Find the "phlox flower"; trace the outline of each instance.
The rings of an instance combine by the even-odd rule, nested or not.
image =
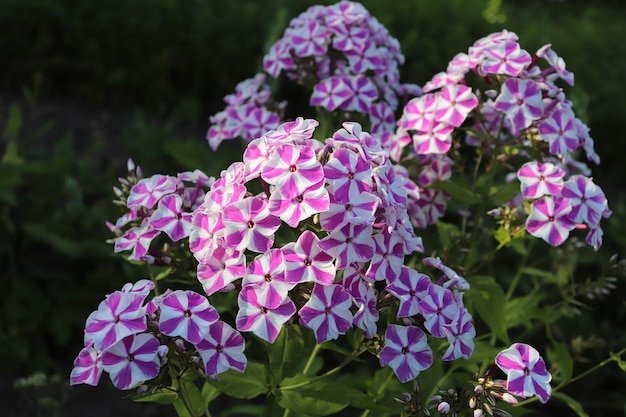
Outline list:
[[[567,239],[570,231],[574,229],[576,223],[569,218],[572,207],[568,199],[560,195],[556,196],[546,196],[532,203],[530,214],[526,221],[526,226],[529,233],[534,236],[541,238],[553,246],[557,246]]]
[[[397,317],[410,317],[421,313],[420,306],[420,302],[428,295],[429,289],[433,284],[427,275],[420,273],[413,269],[405,266],[401,266],[399,275],[394,280],[389,280],[386,290],[400,300],[400,304],[398,310]]]
[[[357,290],[359,293],[355,295],[352,291],[351,293],[358,310],[354,313],[353,324],[362,330],[366,338],[372,338],[376,335],[377,329],[377,323],[379,319],[379,313],[377,309],[377,299],[376,292],[372,286],[357,286],[355,287],[362,289],[361,291]]]
[[[390,366],[402,384],[416,378],[420,371],[427,369],[433,364],[433,358],[432,351],[427,342],[426,336],[422,330],[415,326],[411,326],[389,325],[385,333],[385,339],[384,346],[379,355],[381,366]]]
[[[150,218],[150,224],[157,230],[165,232],[173,241],[177,241],[185,237],[189,236],[191,229],[191,225],[192,213],[183,211],[183,198],[177,194],[169,194],[159,200],[158,207],[152,214]]]
[[[458,313],[460,307],[451,290],[442,287],[438,285],[430,285],[425,296],[419,303],[419,309],[425,319],[424,326],[435,338],[442,338],[446,337],[444,327],[452,324]]]
[[[427,131],[435,120],[435,114],[439,102],[437,94],[425,94],[421,96],[411,99],[404,108],[402,116],[398,123],[399,127],[404,130],[410,130]]]
[[[239,294],[238,301],[238,305],[239,309],[236,318],[236,326],[239,331],[250,331],[269,343],[273,343],[279,334],[283,324],[289,320],[296,312],[296,307],[289,297],[285,298],[280,305],[272,309],[260,302],[258,298],[257,293],[253,287],[249,286],[242,289]]]
[[[568,217],[573,221],[579,223],[585,223],[591,226],[597,226],[601,219],[608,209],[608,203],[604,193],[601,188],[594,183],[591,179],[582,175],[576,175],[571,177],[565,182],[562,193],[562,196],[568,199],[572,207],[572,209]]]
[[[286,282],[285,277],[285,271],[286,267],[283,253],[281,249],[270,249],[270,250],[256,257],[250,264],[242,282],[243,287],[250,286],[254,288],[257,295],[258,302],[269,308],[275,308],[281,304],[295,284]]]
[[[347,198],[354,192],[358,193],[371,190],[373,186],[371,165],[357,153],[345,148],[339,148],[332,153],[328,161],[324,166],[324,174],[327,181],[333,188],[334,194],[340,198]]]
[[[463,85],[454,85],[446,86],[439,91],[439,95],[437,108],[435,112],[435,117],[437,121],[445,123],[454,127],[459,127],[464,122],[468,115],[478,104],[478,99],[473,93],[471,88]]]
[[[367,114],[372,103],[379,97],[379,93],[378,89],[372,80],[368,77],[359,73],[358,75],[350,76],[345,78],[352,92],[352,96],[339,107],[342,109],[348,111],[356,111],[360,113]]]
[[[145,298],[155,287],[155,285],[153,281],[146,279],[142,279],[134,283],[127,283],[121,288],[121,292],[126,293],[132,293],[140,295]]]
[[[131,335],[126,337],[107,349],[102,355],[102,363],[103,369],[109,373],[114,386],[121,390],[125,390],[133,388],[143,382],[151,379],[155,377],[159,374],[160,366],[160,359],[158,355],[158,351],[160,346],[158,339],[150,334],[142,333],[143,334]]]
[[[506,388],[510,393],[524,398],[536,395],[542,403],[546,403],[551,395],[551,390],[550,382],[552,378],[550,373],[547,371],[545,362],[534,347],[521,343],[515,343],[510,347],[500,352],[496,357],[495,362],[501,370],[507,374]]]
[[[179,181],[176,177],[158,174],[142,179],[131,188],[127,201],[127,208],[138,208],[142,206],[150,209],[155,205],[160,198],[167,194],[174,193],[178,187]]]
[[[391,283],[399,276],[404,260],[404,245],[398,236],[394,233],[388,233],[384,232],[373,236],[375,244],[375,252],[372,258],[370,266],[367,272],[367,276],[373,280],[380,281],[387,279]]]
[[[342,76],[334,76],[320,80],[313,88],[313,92],[310,99],[310,106],[319,106],[331,112],[335,110],[345,102],[350,99],[353,93],[349,86],[344,80]]]
[[[314,331],[317,344],[338,338],[339,334],[344,334],[352,325],[353,316],[350,310],[352,303],[352,299],[342,286],[334,284],[330,285],[325,285],[315,284],[311,297],[303,307],[299,310],[299,316],[302,324]]]
[[[347,223],[358,224],[373,224],[375,219],[375,211],[379,204],[379,198],[373,194],[368,192],[359,192],[353,188],[348,196],[336,196],[334,193],[330,194],[330,201],[328,209],[320,214],[319,218],[320,224],[324,230],[331,231]]]
[[[452,323],[443,327],[443,331],[450,345],[442,357],[443,361],[449,361],[461,358],[468,360],[474,350],[475,346],[474,339],[477,334],[472,322],[472,317],[465,307],[458,309],[458,314]]]
[[[574,122],[575,116],[572,110],[566,107],[566,108],[554,111],[543,121],[537,126],[542,139],[549,143],[550,153],[557,155],[575,151],[579,145],[578,133]]]
[[[270,213],[278,217],[292,227],[297,227],[299,223],[317,213],[321,213],[327,211],[330,205],[330,199],[328,191],[324,185],[324,181],[321,182],[305,189],[301,194],[293,196],[284,195],[280,188],[276,188],[271,194],[268,201],[268,206]]]
[[[311,20],[301,26],[288,28],[286,32],[291,40],[291,46],[295,55],[299,57],[302,57],[314,55],[324,55],[327,50],[330,38],[328,35],[328,28],[324,25],[316,21]]]
[[[93,343],[90,343],[80,351],[74,362],[74,367],[71,372],[70,377],[70,385],[85,384],[95,386],[98,384],[102,374],[102,352],[95,347]]]
[[[324,179],[324,172],[322,166],[317,159],[314,150],[308,147],[304,146],[283,145],[276,148],[276,149],[261,171],[261,176],[267,183],[272,184],[279,188],[284,196],[296,196],[302,194],[307,188],[319,183]]]
[[[105,350],[125,337],[146,330],[147,326],[145,307],[142,305],[146,295],[130,292],[116,291],[109,295],[99,304],[98,309],[90,314],[86,320],[85,331],[85,338],[93,341],[95,347],[101,351]]]
[[[127,258],[131,260],[140,260],[145,257],[149,249],[151,243],[154,238],[160,234],[159,230],[154,229],[150,223],[148,218],[145,218],[140,226],[130,228],[124,235],[117,238],[114,245],[114,253],[118,253],[124,251],[131,250],[131,254]]]
[[[521,48],[517,42],[512,40],[508,40],[500,43],[492,43],[487,47],[483,49],[482,53],[484,58],[480,64],[480,68],[485,72],[495,74],[502,74],[517,77],[527,65],[531,63],[532,59],[529,53]]]
[[[495,109],[504,113],[512,125],[512,133],[517,134],[523,129],[527,128],[535,121],[539,119],[543,116],[544,104],[541,91],[536,82],[530,79],[509,78],[503,83],[501,91],[495,102]]]
[[[517,178],[520,180],[522,196],[529,199],[539,198],[545,195],[556,195],[560,193],[563,187],[565,172],[555,165],[549,162],[544,163],[540,163],[536,161],[532,161],[524,164],[517,172]]]
[[[328,285],[332,284],[335,278],[336,267],[333,262],[334,258],[321,249],[318,245],[319,239],[312,231],[306,230],[299,236],[297,241],[286,244],[282,249],[284,255],[286,266],[286,281],[294,283],[305,282],[316,282],[324,285]]]
[[[192,226],[189,238],[189,248],[198,262],[202,263],[206,263],[209,258],[213,256],[212,251],[219,246],[220,232],[224,229],[224,225],[221,219],[221,213],[216,213],[212,212],[208,213],[198,210],[193,213],[192,220]]]
[[[272,246],[274,238],[274,232],[280,227],[280,219],[269,212],[267,202],[257,197],[250,197],[229,205],[224,209],[223,220],[225,227],[224,234],[224,238],[227,245],[235,250],[240,251],[247,249],[261,253],[266,251]]]
[[[260,136],[268,130],[276,128],[280,122],[280,117],[278,113],[267,110],[265,107],[257,107],[250,112],[243,122],[243,131],[245,131],[244,137],[249,141]]]
[[[444,215],[446,210],[448,193],[433,188],[419,189],[419,198],[414,203],[414,210],[420,213],[413,213],[412,220],[418,220],[422,215],[424,223],[418,222],[418,227],[425,228],[427,225],[436,223],[440,217]]]
[[[320,240],[318,244],[320,248],[337,259],[337,268],[343,268],[353,262],[361,262],[370,260],[374,254],[375,245],[371,235],[373,231],[372,226],[366,225],[348,223],[343,226],[333,231],[327,236]]]
[[[448,152],[451,146],[452,140],[451,134],[454,128],[454,127],[446,123],[433,120],[428,125],[425,130],[421,130],[417,131],[412,135],[413,143],[416,152],[421,155],[434,154],[443,154]]]
[[[223,372],[229,369],[233,369],[239,372],[244,372],[247,362],[247,358],[244,353],[245,341],[241,334],[235,330],[229,325],[222,321],[218,321],[210,326],[209,330],[195,346],[203,361],[205,372],[207,376],[214,376]]]
[[[456,288],[460,290],[470,290],[470,285],[465,278],[461,276],[455,271],[451,268],[443,264],[443,263],[439,257],[428,257],[423,260],[424,264],[436,268],[442,272],[442,277],[437,281],[437,285],[439,285],[445,288]]]
[[[210,325],[219,319],[219,315],[213,306],[211,306],[207,298],[193,291],[187,290],[177,290],[170,293],[162,299],[160,306],[159,327],[160,331],[164,334],[172,337],[179,336],[187,340],[193,344],[199,343],[203,336],[208,330]]]
[[[207,258],[204,262],[198,264],[197,273],[197,278],[202,285],[206,293],[210,295],[217,291],[221,290],[229,284],[245,275],[246,265],[244,253],[223,247],[217,247],[212,251],[211,256]]]

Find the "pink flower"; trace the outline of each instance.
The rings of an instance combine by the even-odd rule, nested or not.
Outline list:
[[[142,206],[148,208],[152,208],[160,198],[167,194],[173,193],[176,191],[179,181],[176,177],[157,174],[151,177],[142,179],[132,187],[127,202],[127,208],[138,208]]]
[[[464,122],[468,115],[478,104],[478,99],[469,87],[462,85],[445,86],[439,93],[438,104],[435,114],[436,120],[450,125],[458,128]]]
[[[238,330],[243,331],[250,331],[269,343],[273,343],[278,336],[283,324],[287,322],[296,312],[296,308],[293,302],[288,297],[283,300],[281,304],[272,309],[260,302],[254,287],[249,286],[241,289],[238,299],[238,305],[239,309],[236,318],[236,325]]]
[[[125,390],[133,388],[143,382],[154,378],[159,374],[160,366],[160,359],[158,355],[158,350],[160,346],[158,339],[150,334],[143,333],[136,335],[131,335],[121,340],[106,350],[102,355],[102,363],[103,369],[109,373],[114,386],[121,390]]]
[[[519,44],[513,40],[507,40],[506,42],[492,43],[482,51],[484,58],[480,65],[481,69],[485,72],[496,74],[502,74],[517,77],[522,71],[532,60],[528,52],[520,48]]]
[[[585,223],[590,226],[597,226],[602,218],[608,210],[608,202],[602,189],[594,183],[591,179],[581,175],[574,175],[565,182],[562,193],[562,196],[568,199],[573,208],[568,217],[573,221],[579,223]]]
[[[507,374],[507,379],[506,383],[507,389],[510,393],[524,398],[536,395],[542,403],[546,403],[551,395],[551,390],[550,382],[552,378],[550,373],[547,371],[545,363],[537,351],[531,346],[521,343],[515,343],[510,347],[500,352],[496,357],[496,363],[501,370]]]
[[[279,188],[283,195],[295,197],[303,193],[307,188],[317,184],[324,179],[324,171],[316,156],[312,148],[301,146],[283,145],[276,148],[274,152],[263,168],[261,176],[267,183],[272,184]]]
[[[553,164],[548,162],[544,164],[532,161],[524,164],[517,172],[517,176],[521,183],[521,191],[524,198],[532,199],[539,198],[545,195],[556,195],[560,193],[563,187],[563,179],[565,172]]]
[[[245,341],[241,334],[226,323],[221,321],[218,321],[210,326],[209,331],[205,334],[200,342],[195,345],[198,352],[202,358],[204,365],[205,372],[207,376],[214,376],[230,369],[243,373],[247,364],[247,359],[243,352],[245,347]]]
[[[428,290],[432,285],[430,278],[426,275],[418,272],[411,268],[402,265],[398,277],[389,281],[386,290],[400,300],[400,303],[397,315],[399,317],[410,317],[420,313],[420,301],[424,299],[428,294]]]
[[[272,249],[258,256],[249,264],[247,272],[242,281],[242,287],[253,287],[256,293],[258,302],[263,305],[269,308],[275,308],[279,306],[287,296],[289,292],[296,284],[286,282],[285,273],[286,266],[284,256],[281,249]]]
[[[349,99],[354,94],[342,76],[333,76],[328,78],[323,79],[314,86],[310,101],[310,106],[320,106],[331,112],[335,110]]]
[[[539,132],[542,138],[550,144],[550,153],[555,155],[562,154],[574,151],[579,147],[579,142],[578,133],[574,122],[575,116],[572,110],[568,108],[563,108],[565,109],[553,111],[548,118],[547,118],[538,125]]]
[[[402,383],[415,379],[421,371],[429,368],[433,362],[432,349],[428,346],[426,336],[422,330],[414,326],[389,325],[385,333],[384,346],[379,355],[380,359],[380,366],[390,366],[398,378]]]
[[[343,268],[353,262],[358,262],[367,261],[373,258],[375,245],[372,236],[372,227],[368,225],[363,225],[347,223],[340,228],[335,230],[319,242],[319,247],[337,259],[337,268]]]
[[[224,237],[227,245],[232,248],[238,251],[242,251],[246,249],[261,253],[266,251],[272,246],[274,238],[274,232],[280,227],[280,219],[270,213],[267,206],[267,202],[257,197],[250,197],[229,205],[224,209],[223,220],[225,226]]]
[[[85,331],[85,338],[92,340],[96,348],[103,351],[127,336],[142,332],[147,329],[146,313],[143,304],[146,295],[130,292],[126,292],[116,291],[109,295],[100,304],[97,310],[91,313],[86,320]]]
[[[316,282],[324,285],[328,285],[332,284],[335,278],[336,266],[333,264],[334,258],[321,249],[318,245],[319,239],[313,232],[306,230],[301,234],[296,242],[286,244],[282,249],[285,258],[286,266],[286,280],[293,283],[306,282]]]
[[[141,227],[133,227],[127,231],[124,235],[115,240],[114,253],[117,253],[128,250],[133,250],[129,256],[128,259],[133,260],[140,260],[145,257],[149,249],[152,240],[161,233],[160,231],[153,228],[148,219],[147,218],[142,221]]]
[[[567,239],[570,231],[574,229],[575,223],[569,217],[572,207],[568,199],[560,195],[558,196],[546,196],[534,202],[531,206],[531,211],[526,223],[527,230],[533,236],[541,238],[553,246],[557,246]]]
[[[496,98],[495,109],[504,113],[512,124],[512,133],[517,134],[521,130],[529,127],[535,121],[539,119],[543,116],[544,104],[541,91],[536,82],[530,79],[509,78],[503,83],[500,95]]]
[[[70,385],[85,384],[95,386],[98,384],[102,374],[102,352],[97,349],[91,342],[86,347],[81,350],[74,362],[74,367],[71,372],[70,379]]]
[[[466,308],[460,308],[457,316],[452,324],[444,326],[443,329],[448,342],[450,345],[444,354],[442,360],[449,361],[460,358],[469,359],[473,352],[475,347],[474,339],[477,334],[472,322],[472,317]]]
[[[445,326],[450,326],[457,316],[460,307],[451,290],[435,285],[430,285],[425,296],[419,303],[419,308],[425,319],[424,326],[435,338],[442,338],[446,337],[444,330]]]
[[[299,223],[315,214],[327,211],[330,205],[330,200],[328,192],[324,185],[324,181],[321,182],[305,189],[301,194],[294,196],[284,195],[279,187],[272,192],[268,201],[270,213],[278,217],[292,227],[297,227]]]
[[[362,158],[357,153],[345,148],[339,148],[334,151],[324,167],[324,171],[325,177],[334,190],[335,195],[341,198],[348,198],[352,191],[357,193],[371,190],[372,186],[372,170],[370,164]]]
[[[174,194],[164,196],[159,202],[157,210],[153,212],[150,218],[150,224],[157,230],[165,232],[173,241],[177,241],[189,236],[191,229],[191,223],[192,213],[182,211],[183,199],[180,195]]]
[[[315,284],[311,297],[304,306],[300,309],[299,314],[302,324],[314,331],[317,344],[338,338],[339,334],[344,334],[352,325],[353,316],[350,310],[352,303],[350,296],[340,285],[323,285]]]
[[[210,305],[207,298],[193,291],[175,290],[163,298],[160,306],[159,327],[160,331],[164,334],[172,337],[179,336],[194,344],[199,343],[203,336],[208,330],[210,325],[219,319],[219,315],[215,309]]]

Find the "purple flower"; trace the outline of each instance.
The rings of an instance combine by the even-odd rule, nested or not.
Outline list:
[[[80,351],[74,362],[74,367],[71,372],[70,379],[70,385],[85,384],[96,386],[101,378],[102,372],[102,352],[97,349],[92,343],[90,343]]]
[[[345,148],[339,148],[334,151],[328,161],[324,166],[324,171],[325,177],[330,185],[332,185],[335,195],[340,198],[348,198],[352,192],[358,192],[371,191],[373,183],[372,180],[372,170],[370,164],[366,161],[357,153]]]
[[[109,373],[114,386],[121,390],[125,390],[130,389],[145,381],[149,380],[155,377],[159,374],[160,366],[160,359],[158,355],[158,350],[160,345],[157,338],[149,334],[144,333],[126,337],[107,349],[102,355],[102,363],[103,369]]]
[[[550,153],[555,155],[562,154],[574,151],[578,148],[579,142],[578,133],[574,123],[575,116],[572,110],[567,107],[562,110],[557,110],[551,113],[549,117],[543,121],[537,127],[542,138],[550,144]]]
[[[417,377],[420,371],[427,369],[432,365],[433,361],[432,349],[428,346],[426,336],[422,330],[414,326],[389,325],[385,333],[385,344],[379,355],[381,367],[387,365],[391,367],[401,382],[404,383]]]
[[[224,237],[228,246],[238,251],[242,251],[246,249],[261,253],[266,251],[272,246],[274,238],[274,232],[280,227],[280,219],[270,213],[267,206],[267,202],[257,197],[250,197],[229,205],[224,209],[223,220],[225,226]]]
[[[286,266],[286,280],[293,283],[306,282],[315,282],[326,285],[332,284],[335,278],[336,266],[333,264],[334,258],[322,250],[318,245],[319,239],[313,232],[306,230],[301,234],[296,242],[286,244],[282,249],[285,258]]]
[[[214,376],[229,369],[233,369],[239,372],[244,372],[247,363],[247,359],[243,352],[245,347],[245,341],[242,335],[225,322],[219,321],[211,325],[208,332],[203,337],[201,341],[195,345],[198,352],[202,358],[204,365],[205,372],[207,376]]]
[[[279,188],[282,195],[294,197],[303,193],[307,188],[319,183],[324,179],[324,172],[322,167],[316,157],[314,150],[309,147],[301,146],[283,145],[278,147],[262,169],[261,176],[267,183],[272,184]]]
[[[255,290],[259,303],[270,308],[275,308],[279,306],[287,296],[289,291],[296,285],[285,281],[285,269],[286,267],[283,253],[281,249],[272,249],[258,256],[249,264],[247,272],[242,281],[242,286],[252,286]]]
[[[165,196],[159,201],[157,210],[153,212],[150,218],[150,224],[157,230],[165,232],[174,242],[189,236],[191,229],[191,223],[192,213],[183,211],[183,199],[180,195],[174,194],[170,194]]]
[[[299,223],[317,213],[325,212],[329,208],[330,202],[328,191],[324,185],[324,180],[319,183],[307,188],[300,195],[292,196],[283,194],[280,188],[276,188],[271,194],[268,201],[270,213],[278,217],[292,227],[297,227]]]
[[[485,72],[496,74],[502,74],[517,77],[522,71],[532,60],[528,52],[520,48],[519,44],[513,40],[507,40],[506,42],[492,43],[487,47],[482,50],[484,58],[480,65],[481,69]]]
[[[157,174],[151,177],[142,179],[131,188],[127,203],[127,208],[138,208],[142,206],[148,208],[152,208],[160,198],[167,194],[173,193],[176,191],[179,181],[176,177]]]
[[[115,240],[114,253],[117,253],[128,250],[133,250],[127,259],[131,260],[140,260],[146,256],[152,240],[158,235],[160,234],[160,231],[153,228],[146,217],[142,222],[141,226],[137,227],[133,227],[127,231],[124,235]]]
[[[299,314],[302,324],[314,331],[317,344],[338,338],[339,334],[344,334],[352,325],[353,316],[350,310],[352,303],[351,297],[342,286],[333,284],[328,286],[315,284],[311,297],[304,306],[300,309]]]
[[[354,94],[342,76],[333,76],[323,79],[314,86],[312,95],[310,101],[310,106],[320,106],[331,112],[335,110],[345,102]]]
[[[129,292],[116,291],[109,295],[101,302],[96,311],[92,312],[86,320],[85,331],[85,337],[89,340],[93,340],[95,347],[101,351],[105,350],[125,337],[146,330],[147,326],[145,307],[142,306],[146,295]]]
[[[337,259],[337,268],[343,268],[353,262],[361,262],[370,260],[374,254],[375,245],[372,236],[372,226],[347,223],[340,228],[333,231],[319,242],[319,247]]]
[[[207,298],[195,292],[189,290],[185,291],[177,290],[170,293],[162,299],[160,307],[159,328],[162,333],[171,337],[180,336],[194,344],[199,343],[203,336],[208,330],[210,325],[219,319],[219,315],[215,309],[210,305]]]
[[[537,351],[531,346],[521,343],[515,343],[510,347],[502,351],[497,355],[495,360],[500,369],[507,374],[507,379],[506,383],[507,389],[510,393],[524,398],[536,395],[542,403],[546,403],[551,395],[551,390],[550,382],[552,378],[550,373],[547,371],[545,363]]]
[[[198,264],[197,277],[206,293],[210,295],[217,291],[221,290],[229,284],[245,275],[246,266],[244,253],[221,247],[217,247],[213,251],[210,257],[203,262]]]
[[[517,176],[521,184],[521,191],[524,198],[532,199],[539,198],[545,195],[556,195],[560,193],[563,187],[563,179],[565,172],[553,164],[548,162],[544,164],[535,161],[531,161],[524,164],[517,172]]]
[[[478,104],[478,99],[469,87],[462,85],[445,86],[439,93],[438,104],[435,114],[436,120],[450,125],[458,128],[465,120],[467,116]]]
[[[501,93],[497,98],[495,104],[495,109],[504,113],[512,124],[512,133],[516,135],[519,131],[528,127],[535,121],[539,119],[543,116],[544,104],[541,91],[536,82],[530,79],[509,78],[503,83]]]
[[[432,285],[430,278],[426,275],[418,272],[411,268],[402,265],[398,277],[392,280],[388,280],[389,284],[386,288],[386,290],[400,300],[400,304],[397,315],[399,317],[410,317],[420,313],[421,311],[419,307],[420,301],[426,297],[429,289]]]
[[[241,289],[238,299],[238,305],[239,309],[236,318],[236,325],[238,330],[243,331],[250,331],[270,343],[274,342],[278,336],[283,324],[289,320],[296,312],[296,308],[293,302],[288,297],[284,299],[282,303],[275,308],[271,309],[259,301],[257,293],[253,287],[249,286]]]
[[[450,345],[444,354],[442,360],[449,361],[460,358],[469,359],[473,352],[475,347],[474,339],[476,332],[472,322],[472,317],[466,308],[460,308],[457,316],[452,324],[443,327],[443,331]]]
[[[541,238],[553,246],[557,246],[567,239],[569,232],[575,228],[575,222],[570,219],[569,215],[572,209],[572,207],[568,199],[560,195],[556,196],[546,196],[534,202],[531,206],[531,211],[526,223],[527,230],[533,236]]]
[[[458,314],[459,306],[452,292],[448,289],[435,285],[430,285],[425,296],[419,303],[419,308],[425,319],[424,326],[435,338],[442,338],[446,337],[443,327],[451,325]]]
[[[573,221],[579,223],[585,223],[591,226],[597,226],[608,209],[608,203],[604,193],[591,179],[581,175],[576,175],[571,177],[566,181],[562,192],[562,196],[568,199],[572,207],[572,209],[568,217]]]

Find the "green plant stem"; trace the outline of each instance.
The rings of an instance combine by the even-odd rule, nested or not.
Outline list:
[[[183,404],[185,407],[190,416],[196,416],[190,403],[190,401],[187,390],[184,388],[184,384],[180,384],[180,379],[179,377],[178,384],[178,391],[182,400]]]
[[[309,357],[302,372],[306,375],[312,366],[314,361],[314,360],[321,349],[321,345],[320,344],[316,344]]]
[[[522,271],[528,261],[531,252],[534,245],[535,239],[531,239],[529,244],[525,253],[519,265],[511,283],[505,295],[506,302],[510,300],[513,294],[516,287],[517,286],[522,275]]]
[[[387,377],[384,382],[380,385],[376,391],[376,398],[379,398],[384,392],[387,386],[391,380],[394,375],[394,373],[391,368],[388,368],[388,373]],[[369,414],[371,410],[370,411],[369,409],[364,411],[361,415],[361,417],[367,417]]]
[[[346,366],[363,353],[366,349],[359,349],[346,358],[342,363],[321,375],[317,376],[305,381],[291,385],[280,387],[281,390],[290,390],[302,387],[310,384],[324,378],[328,377],[337,373]]]

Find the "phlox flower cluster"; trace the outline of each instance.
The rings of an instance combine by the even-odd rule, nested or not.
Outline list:
[[[560,245],[575,227],[588,229],[587,242],[597,250],[602,242],[602,231],[599,225],[600,219],[610,215],[606,199],[601,189],[588,177],[588,167],[574,160],[573,153],[581,151],[586,153],[588,160],[599,163],[588,128],[574,113],[572,105],[556,82],[561,80],[570,85],[574,83],[574,75],[566,70],[564,61],[547,44],[532,55],[521,48],[515,33],[504,30],[478,40],[467,52],[456,55],[450,62],[446,71],[435,75],[423,88],[424,94],[409,101],[403,110],[394,139],[383,144],[396,161],[407,151],[424,167],[424,157],[444,158],[464,141],[466,145],[482,147],[484,152],[492,152],[499,146],[515,146],[520,148],[519,158],[531,159],[516,172],[521,184],[522,196],[514,201],[531,200],[531,211],[527,213],[526,228],[530,234],[543,239],[554,246]],[[487,85],[483,93],[467,84],[470,73]],[[431,199],[431,206],[445,208],[445,194],[439,190],[439,195]],[[533,148],[541,159],[532,159],[525,149]],[[539,68],[541,59],[547,63],[546,69]],[[414,223],[420,224],[419,217],[413,216]],[[436,217],[437,209],[430,217]]]
[[[379,314],[383,304],[396,304],[399,323],[386,327],[385,346],[381,352],[381,365],[390,365],[403,382],[413,379],[433,362],[426,334],[449,341],[443,360],[468,359],[474,349],[472,317],[463,305],[461,291],[469,288],[467,282],[438,259],[429,258],[425,262],[442,276],[436,284],[429,276],[403,265],[405,255],[423,250],[421,239],[416,236],[408,216],[409,192],[416,193],[419,187],[405,176],[398,173],[377,137],[361,130],[359,123],[348,122],[323,143],[312,138],[317,120],[299,118],[249,142],[241,162],[235,162],[213,183],[203,202],[193,215],[190,248],[198,262],[197,277],[208,295],[221,291],[239,290],[236,326],[239,331],[250,332],[273,344],[285,323],[297,323],[312,330],[318,343],[336,339],[352,327],[358,327],[368,339],[377,335]],[[277,246],[277,236],[295,236],[294,240]],[[256,184],[261,193],[251,192]]]
[[[417,85],[400,83],[399,66],[405,62],[398,41],[390,35],[386,28],[359,3],[344,1],[328,6],[313,6],[292,20],[280,39],[272,45],[263,60],[264,72],[277,79],[281,74],[311,90],[310,105],[328,112],[340,111],[354,119],[357,114],[369,120],[372,134],[391,135],[395,129],[395,112],[401,100],[420,94],[421,90]],[[207,134],[207,138],[214,150],[222,140],[239,137],[249,140],[260,136],[263,131],[276,128],[281,111],[269,112],[263,104],[271,95],[264,82],[265,74],[261,73],[237,86],[237,94],[225,97],[228,107],[223,111],[211,117],[212,125]]]
[[[212,377],[229,369],[233,369],[243,373],[247,360],[243,353],[244,347],[244,338],[227,323],[219,320],[219,314],[210,304],[205,296],[192,291],[170,290],[147,301],[147,296],[156,286],[151,280],[141,280],[134,284],[128,283],[120,290],[106,296],[95,311],[90,314],[85,325],[84,347],[76,358],[70,378],[71,385],[80,384],[97,385],[104,371],[108,373],[114,386],[121,390],[131,389],[158,376],[169,355],[193,357],[192,363],[204,363],[198,371]]]
[[[143,179],[141,169],[135,166],[132,160],[128,160],[129,178],[120,178],[122,189],[114,188],[119,199],[116,203],[124,207],[125,212],[114,224],[107,223],[108,228],[118,236],[114,242],[114,253],[130,251],[129,259],[149,262],[169,263],[168,255],[150,247],[152,241],[163,233],[173,242],[177,242],[189,236],[191,229],[192,212],[203,202],[205,191],[214,181],[199,170],[181,173],[176,176],[158,174]]]

